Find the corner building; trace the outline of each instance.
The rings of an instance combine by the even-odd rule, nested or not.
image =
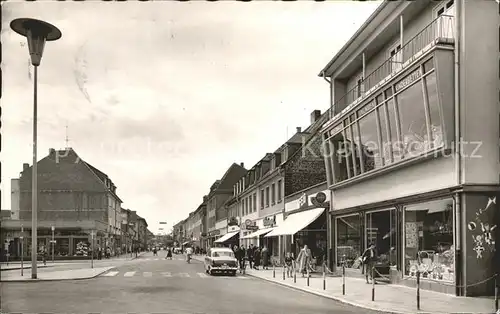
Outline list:
[[[463,296],[493,295],[494,291],[494,276],[500,266],[498,237],[500,227],[499,200],[499,33],[500,9],[494,0],[423,1],[384,1],[340,51],[319,74],[330,83],[332,114],[322,129],[328,184],[331,195],[329,243],[331,266],[338,267],[345,265],[347,275],[360,276],[360,256],[369,243],[375,243],[378,257],[377,270],[393,283],[415,286],[417,269],[422,273],[421,288]]]

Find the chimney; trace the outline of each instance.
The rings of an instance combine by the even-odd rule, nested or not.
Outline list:
[[[311,120],[311,124],[315,123],[321,116],[321,111],[319,110],[314,110],[311,114],[310,118]]]
[[[51,148],[49,148],[49,156],[51,156],[55,154],[55,149]]]
[[[27,170],[29,168],[29,164],[27,163],[23,163],[23,171]]]
[[[297,133],[301,133],[302,129],[301,131],[301,127],[297,127],[297,129],[296,127]]]
[[[244,168],[244,163],[242,162],[241,161],[240,166]]]

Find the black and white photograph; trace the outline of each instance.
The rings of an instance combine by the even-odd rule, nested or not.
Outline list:
[[[111,1],[1,0],[0,109],[0,314],[209,314],[500,313],[500,0],[339,1],[217,0],[149,0]]]

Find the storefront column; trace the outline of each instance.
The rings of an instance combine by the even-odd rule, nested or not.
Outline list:
[[[334,272],[336,271],[336,266],[337,264],[335,250],[335,233],[336,233],[334,216],[332,215],[328,212],[327,215],[327,264],[330,269]]]
[[[69,243],[68,254],[69,256],[73,256],[74,254],[74,239],[73,241],[74,236],[70,235],[72,236],[69,236]]]

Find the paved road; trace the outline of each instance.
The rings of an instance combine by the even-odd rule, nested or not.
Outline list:
[[[164,252],[160,252],[159,261],[149,253],[133,261],[125,263],[94,279],[74,281],[24,283],[2,283],[1,289],[2,305],[2,313],[102,313],[217,313],[260,313],[265,314],[285,313],[289,314],[310,313],[359,313],[361,309],[340,304],[334,301],[269,283],[249,277],[208,276],[204,274],[203,264],[194,260],[190,265],[181,259],[163,260]],[[363,309],[363,313],[371,313]]]

